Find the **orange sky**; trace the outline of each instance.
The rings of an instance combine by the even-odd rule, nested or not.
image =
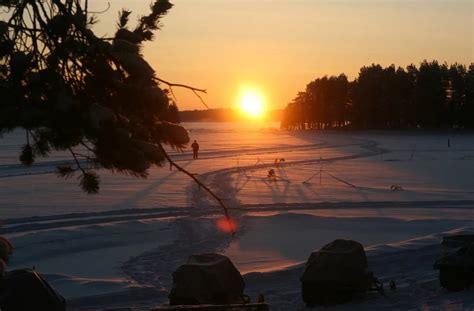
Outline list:
[[[163,20],[163,29],[157,33],[156,41],[146,44],[142,52],[161,78],[208,89],[205,99],[211,108],[228,107],[236,104],[242,88],[249,87],[259,90],[266,97],[267,107],[282,108],[311,80],[319,76],[337,74],[344,72],[352,79],[356,76],[360,67],[372,63],[406,65],[413,63],[418,64],[424,59],[436,59],[442,62],[467,64],[474,61],[474,0],[209,0],[172,0],[175,6]],[[125,7],[142,14],[146,12],[151,0],[112,0],[110,9],[105,13],[99,15],[100,23],[96,26],[99,33],[113,33],[119,9]],[[176,90],[180,110],[205,108],[191,92]],[[93,0],[91,11],[107,8],[107,0]]]

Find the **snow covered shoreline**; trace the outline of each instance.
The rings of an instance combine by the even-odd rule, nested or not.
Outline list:
[[[451,138],[451,148],[444,142],[450,134],[436,133],[407,135],[388,133],[291,133],[255,128],[237,130],[220,125],[206,128],[199,124],[191,126],[191,138],[196,137],[204,148],[200,160],[191,162],[189,153],[175,155],[177,160],[213,187],[232,209],[232,215],[239,221],[239,232],[234,240],[216,229],[215,223],[220,214],[213,201],[187,179],[166,167],[153,169],[149,180],[137,180],[105,174],[102,193],[95,197],[84,196],[72,181],[64,181],[49,173],[55,161],[64,161],[59,155],[32,168],[38,175],[27,175],[27,169],[15,165],[13,148],[22,144],[10,136],[7,145],[0,144],[0,205],[3,223],[0,232],[12,239],[17,248],[11,263],[13,268],[34,266],[67,297],[71,307],[80,308],[154,305],[166,302],[172,271],[192,253],[218,251],[228,255],[245,275],[248,293],[254,298],[262,292],[274,310],[304,310],[300,297],[301,265],[313,250],[336,238],[358,239],[366,247],[370,268],[384,281],[395,280],[399,286],[397,292],[388,292],[386,297],[373,297],[331,310],[471,310],[474,306],[472,291],[452,295],[439,288],[432,265],[438,254],[442,233],[474,230],[474,134],[458,135]],[[282,180],[270,181],[265,178],[267,170],[274,167]],[[390,186],[401,185],[403,191],[391,191]],[[275,168],[275,158],[286,160]]]

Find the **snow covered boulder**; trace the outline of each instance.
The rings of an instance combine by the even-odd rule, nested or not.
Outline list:
[[[8,272],[0,279],[0,310],[5,311],[14,311],[25,310],[66,311],[66,301],[56,290],[52,288],[46,280],[38,273],[33,270],[27,269],[21,269]]]
[[[324,246],[319,250],[312,253],[306,264],[305,270],[301,278],[302,286],[302,297],[304,302],[309,305],[330,305],[347,302],[351,300],[354,294],[366,292],[369,289],[373,278],[372,274],[367,270],[368,266],[366,255],[362,245],[356,241],[339,239]]]
[[[474,235],[453,235],[444,237],[442,242],[443,250],[443,255],[434,263],[434,268],[439,270],[440,285],[450,291],[460,291],[469,288],[474,281]]]
[[[9,240],[1,236],[0,237],[0,259],[5,260],[3,261],[8,262],[9,258],[9,257],[13,251],[13,246]]]
[[[7,264],[9,260],[9,258],[13,251],[13,246],[9,240],[1,236],[0,237],[0,277],[3,276],[7,269]]]
[[[171,305],[217,304],[222,304],[239,303],[243,302],[242,298],[245,285],[241,275],[228,257],[218,254],[210,253],[190,256],[185,264],[181,265],[173,274],[173,286],[169,296]]]
[[[450,235],[444,236],[442,240],[442,250],[444,254],[450,254],[454,253],[459,250],[459,249],[468,245],[469,244],[474,243],[474,234],[452,234]]]

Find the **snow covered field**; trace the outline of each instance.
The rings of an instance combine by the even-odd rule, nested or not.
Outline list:
[[[238,223],[238,234],[233,238],[217,229],[216,222],[222,213],[214,202],[185,176],[167,166],[152,169],[148,179],[139,180],[103,172],[101,190],[98,195],[88,196],[82,193],[76,179],[62,180],[53,174],[56,164],[69,160],[62,154],[56,154],[28,168],[19,165],[17,158],[24,136],[21,132],[11,133],[0,140],[0,188],[1,234],[11,238],[16,247],[10,268],[35,267],[67,298],[72,309],[129,306],[149,306],[166,302],[173,270],[192,253],[218,251],[228,255],[245,276],[247,292],[253,299],[262,292],[274,310],[305,310],[300,298],[300,278],[303,263],[312,251],[337,238],[355,239],[366,246],[370,268],[384,283],[394,279],[399,289],[384,296],[371,295],[365,300],[327,310],[474,310],[474,291],[451,294],[439,287],[433,263],[439,253],[442,234],[474,230],[474,133],[438,132],[280,132],[277,124],[228,124],[196,123],[187,124],[192,140],[197,139],[201,146],[200,160],[193,161],[190,151],[172,154],[180,164],[211,186],[232,209],[231,213]],[[266,178],[269,169],[276,170],[276,181]]]

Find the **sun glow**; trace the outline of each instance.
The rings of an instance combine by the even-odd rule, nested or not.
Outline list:
[[[242,92],[240,102],[240,109],[242,113],[246,116],[254,118],[260,118],[264,116],[264,109],[265,111],[264,103],[264,99],[262,95],[258,91],[254,90],[246,90]]]

